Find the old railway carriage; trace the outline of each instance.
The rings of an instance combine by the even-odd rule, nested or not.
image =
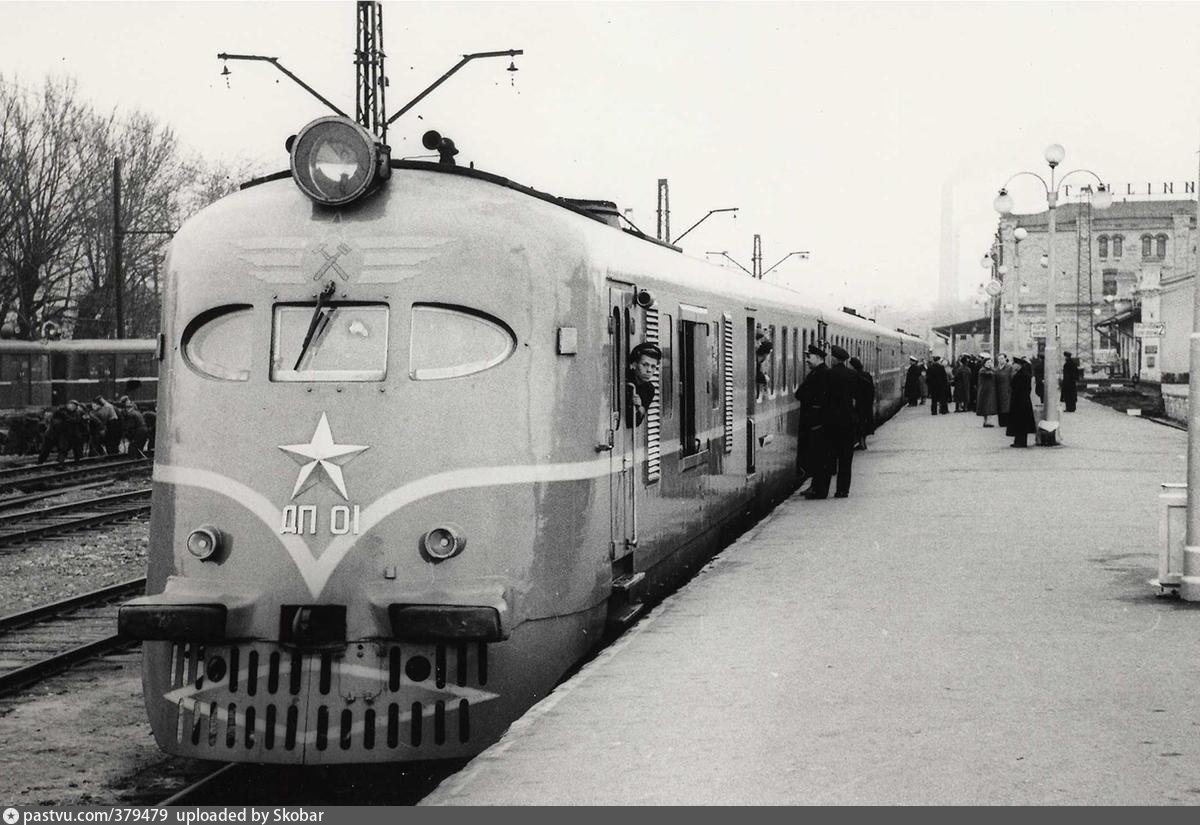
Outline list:
[[[157,741],[168,752],[220,760],[318,763],[426,759],[472,754],[491,742],[604,635],[606,627],[633,620],[647,600],[713,552],[725,526],[793,490],[799,353],[813,339],[836,341],[860,356],[881,380],[881,415],[900,402],[893,374],[921,344],[854,317],[805,307],[789,292],[730,274],[609,224],[595,212],[474,170],[424,163],[386,163],[366,133],[346,120],[324,118],[305,128],[293,145],[292,172],[248,187],[202,211],[174,236],[167,270],[148,593],[121,608],[122,631],[145,641],[145,698]],[[656,340],[664,350],[658,398],[639,428],[623,420],[628,351],[642,340]],[[766,387],[756,388],[753,340],[760,326],[775,342]]]

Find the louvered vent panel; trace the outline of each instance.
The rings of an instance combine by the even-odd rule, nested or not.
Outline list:
[[[727,455],[733,451],[734,416],[734,334],[732,317],[726,314],[722,318],[723,354],[724,419],[724,451]]]
[[[646,413],[647,465],[647,483],[659,481],[661,474],[661,423],[662,419],[661,406],[662,390],[660,369],[656,379],[656,391],[654,399]],[[645,320],[646,340],[656,344],[660,342],[659,311],[652,307],[646,309]]]

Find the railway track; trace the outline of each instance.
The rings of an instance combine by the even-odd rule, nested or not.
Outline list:
[[[146,578],[138,578],[75,597],[0,618],[0,695],[5,695],[38,682],[79,662],[138,643],[119,637],[116,633],[118,604],[144,592]]]
[[[105,457],[85,460],[76,463],[32,465],[6,468],[0,471],[0,491],[20,490],[29,492],[67,486],[85,479],[106,478],[115,478],[150,470],[153,459],[145,458],[130,459],[124,457],[114,460]]]
[[[77,501],[41,508],[0,510],[0,548],[23,543],[28,541],[143,515],[149,512],[151,489],[147,487],[123,493],[95,496]]]

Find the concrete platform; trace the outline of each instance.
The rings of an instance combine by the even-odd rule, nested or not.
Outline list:
[[[844,500],[789,500],[578,674],[519,720],[502,740],[427,797],[422,804],[1200,804],[1200,608],[1156,596],[1146,581],[1156,575],[1160,482],[1185,480],[1186,433],[1082,401],[1078,412],[1064,415],[1064,448],[1011,449],[1001,429],[984,429],[973,413],[931,417],[928,406],[903,409],[856,458],[852,496]]]

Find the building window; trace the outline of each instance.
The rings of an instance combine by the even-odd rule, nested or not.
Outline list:
[[[1102,274],[1103,280],[1102,295],[1115,297],[1117,293],[1117,270],[1113,269],[1105,269]]]
[[[1113,257],[1118,258],[1122,257],[1123,245],[1123,236],[1119,235],[1115,235],[1112,239],[1113,249]]]
[[[1141,235],[1142,251],[1142,258],[1148,258],[1152,256],[1152,237],[1148,234]]]
[[[1101,235],[1098,240],[1099,250],[1099,258],[1105,258],[1108,256],[1108,236]]]
[[[1167,235],[1163,234],[1159,234],[1156,238],[1156,256],[1160,258],[1166,258]]]

